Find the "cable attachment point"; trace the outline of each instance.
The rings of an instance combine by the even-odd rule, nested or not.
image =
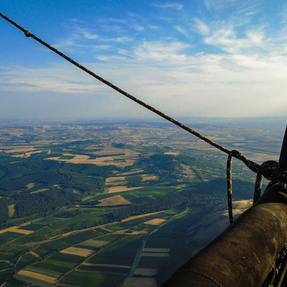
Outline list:
[[[274,181],[281,178],[283,174],[283,172],[280,167],[278,162],[270,160],[263,163],[262,164],[259,169],[259,172],[267,179],[271,181]]]
[[[262,184],[263,176],[267,179],[271,181],[275,181],[279,176],[281,174],[280,169],[278,162],[270,160],[262,163],[257,172],[253,200],[253,206],[257,203],[261,196],[262,190]]]
[[[256,179],[254,195],[254,199],[253,204],[257,204],[255,203],[260,199],[261,195],[262,182],[263,176],[270,181],[274,183],[279,182],[285,185],[287,182],[287,172],[284,170],[282,170],[279,163],[275,161],[269,160],[270,161],[263,162],[259,168]]]
[[[30,37],[31,35],[31,34],[28,30],[24,30],[24,33],[26,37]]]
[[[238,150],[231,150],[229,153],[229,155],[238,159],[239,159],[243,156],[242,155]]]

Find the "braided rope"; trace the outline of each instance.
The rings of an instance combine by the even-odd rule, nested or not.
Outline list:
[[[259,172],[258,171],[256,178],[254,192],[253,201],[253,205],[255,205],[261,196],[262,182],[262,178],[263,180],[262,174]]]
[[[237,150],[230,150],[212,140],[186,125],[164,113],[134,96],[100,76],[79,63],[32,33],[21,26],[7,16],[0,12],[0,17],[1,17],[19,30],[23,32],[25,36],[33,39],[50,50],[75,66],[84,72],[126,97],[159,116],[191,134],[228,155],[227,164],[227,195],[229,218],[231,224],[233,222],[232,205],[232,159],[233,157],[243,162],[249,169],[257,174],[254,195],[254,203],[256,203],[261,194],[261,190],[262,176],[272,181],[280,179],[287,183],[287,172],[280,169],[279,164],[276,162],[269,161],[260,165],[250,160]]]
[[[226,176],[227,182],[227,201],[228,209],[229,221],[231,225],[233,222],[233,215],[232,198],[232,154],[229,154],[228,156],[226,168],[226,172],[227,178]]]

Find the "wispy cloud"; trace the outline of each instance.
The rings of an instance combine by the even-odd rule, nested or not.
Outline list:
[[[168,60],[171,63],[178,63],[182,62],[186,60],[186,56],[184,52],[184,50],[189,46],[185,44],[180,42],[169,42],[151,41],[153,42],[144,41],[143,43],[136,47],[135,52],[135,56],[136,60],[143,60],[154,61],[159,62]]]
[[[14,67],[0,71],[1,78],[0,83],[2,92],[15,92],[17,91],[35,93],[44,92],[69,94],[90,93],[104,90],[98,83],[91,80],[83,75],[79,74],[73,69],[68,68],[68,66],[64,64],[55,64],[41,68],[34,68],[34,69],[22,67]]]
[[[180,3],[174,2],[166,2],[164,3],[153,3],[152,6],[163,9],[171,9],[180,11],[181,10],[184,8],[184,5]]]
[[[210,30],[208,26],[206,25],[208,24],[203,23],[205,22],[197,18],[194,19],[195,25],[196,31],[197,31],[202,34],[204,35],[208,34]]]
[[[78,27],[77,30],[78,30],[77,33],[85,39],[90,40],[94,40],[99,39],[99,35],[95,33],[90,32],[88,29],[82,27]]]
[[[139,31],[144,31],[145,29],[145,27],[141,25],[137,24],[133,24],[135,25],[132,25],[132,28],[136,31],[141,32]]]
[[[72,30],[67,37],[60,38],[56,43],[52,44],[58,48],[69,48],[67,49],[80,48],[84,46],[87,40],[89,44],[90,44],[94,42],[100,38],[100,36],[96,33],[91,32],[90,30],[77,23],[73,28]]]
[[[227,0],[229,1],[223,0],[203,0],[204,4],[207,10],[211,11],[214,10],[220,10],[232,7],[236,4],[237,0]]]
[[[133,58],[128,61],[118,57],[107,57],[104,64],[89,62],[89,67],[105,77],[168,112],[180,111],[181,114],[219,116],[273,115],[275,111],[282,111],[287,108],[287,104],[285,92],[287,88],[285,76],[287,72],[287,60],[285,56],[271,54],[260,55],[245,54],[241,53],[212,55],[208,54],[189,55],[185,53],[186,45],[179,43],[153,42],[145,42],[135,48]],[[2,93],[6,92],[53,93],[79,96],[89,94],[94,96],[109,93],[109,89],[88,78],[77,71],[64,64],[57,64],[36,69],[30,69],[17,67],[0,71],[0,82]],[[119,51],[122,55],[132,51]],[[240,103],[240,109],[234,103]],[[97,109],[102,109],[99,105]]]
[[[124,43],[127,43],[131,41],[132,41],[133,38],[128,36],[117,36],[119,37],[103,38],[100,40],[103,42],[109,42],[122,43],[120,44]]]
[[[71,30],[68,36],[62,38],[52,44],[58,48],[64,49],[70,51],[76,51],[80,53],[84,52],[84,50],[94,50],[92,49],[106,50],[112,47],[115,43],[120,44],[124,44],[130,42],[133,38],[127,35],[127,33],[110,33],[110,36],[104,36],[94,32],[80,24],[76,24]],[[142,26],[138,26],[140,25],[134,27],[139,31],[141,31]]]
[[[262,31],[254,30],[246,31],[245,36],[238,37],[235,31],[232,27],[225,27],[223,28],[216,29],[209,33],[204,36],[204,40],[206,44],[213,45],[221,49],[226,52],[232,53],[241,51],[243,49],[247,49],[254,48],[252,49],[264,48],[264,44],[268,41]]]
[[[244,25],[249,24],[252,20],[259,12],[262,5],[262,0],[239,0],[241,1],[235,0],[203,0],[206,10],[215,15],[222,16],[217,18],[223,17],[230,20],[235,26],[240,26]]]
[[[183,115],[236,116],[263,115],[276,114],[287,109],[287,102],[285,92],[287,88],[286,76],[287,72],[287,19],[284,13],[278,14],[280,27],[276,32],[270,33],[268,22],[254,21],[254,17],[258,12],[258,1],[243,1],[204,0],[207,12],[194,13],[184,8],[182,2],[158,2],[150,4],[159,9],[149,9],[156,13],[156,18],[152,13],[149,18],[144,12],[141,16],[134,12],[127,12],[128,18],[107,18],[96,20],[93,24],[74,21],[63,38],[58,38],[57,45],[65,51],[69,49],[86,64],[100,74],[153,104],[171,113],[177,111]],[[39,68],[15,67],[0,69],[0,80],[1,92],[51,93],[75,96],[109,94],[109,90],[63,64],[56,63]],[[181,13],[170,13],[170,10],[181,11]],[[103,110],[100,105],[97,110]],[[102,25],[107,25],[105,30]]]
[[[190,34],[187,30],[187,29],[179,25],[177,25],[174,27],[176,31],[183,35],[187,38],[190,38]]]

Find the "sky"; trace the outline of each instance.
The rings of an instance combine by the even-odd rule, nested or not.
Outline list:
[[[274,117],[286,115],[287,99],[287,2],[283,0],[188,0],[184,1],[144,0],[0,0],[0,10],[32,32],[102,76],[143,100],[176,117]],[[18,31],[0,18],[0,118],[38,119],[55,118],[71,119],[92,118],[149,118],[151,114],[80,71]]]

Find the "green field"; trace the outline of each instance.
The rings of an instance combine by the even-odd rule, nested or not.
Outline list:
[[[124,276],[117,275],[108,273],[92,272],[77,271],[71,273],[61,281],[62,283],[75,285],[78,286],[88,287],[99,286],[104,287],[115,286],[119,284],[124,278]]]
[[[41,126],[32,124],[16,127],[4,126],[0,132],[1,147],[0,154],[0,287],[12,287],[42,286],[44,282],[16,274],[24,270],[56,278],[58,284],[67,284],[71,286],[118,287],[138,268],[154,269],[152,277],[160,284],[180,265],[206,245],[226,228],[228,220],[224,213],[226,206],[225,156],[211,149],[204,144],[163,124],[125,124],[123,129],[122,123],[80,123],[76,124],[48,123]],[[259,130],[250,128],[235,130],[231,124],[226,127],[200,124],[207,132],[215,135],[221,143],[231,147],[233,142],[239,141],[241,150],[251,150],[258,161],[274,156],[280,144],[275,130]],[[241,163],[234,161],[233,175],[234,201],[252,198],[254,175]],[[102,207],[99,200],[112,198],[113,204]],[[109,188],[121,186],[119,192]],[[62,252],[69,247],[72,254]],[[259,150],[252,149],[255,141]],[[28,154],[31,149],[38,153]],[[122,205],[121,200],[129,203]]]

